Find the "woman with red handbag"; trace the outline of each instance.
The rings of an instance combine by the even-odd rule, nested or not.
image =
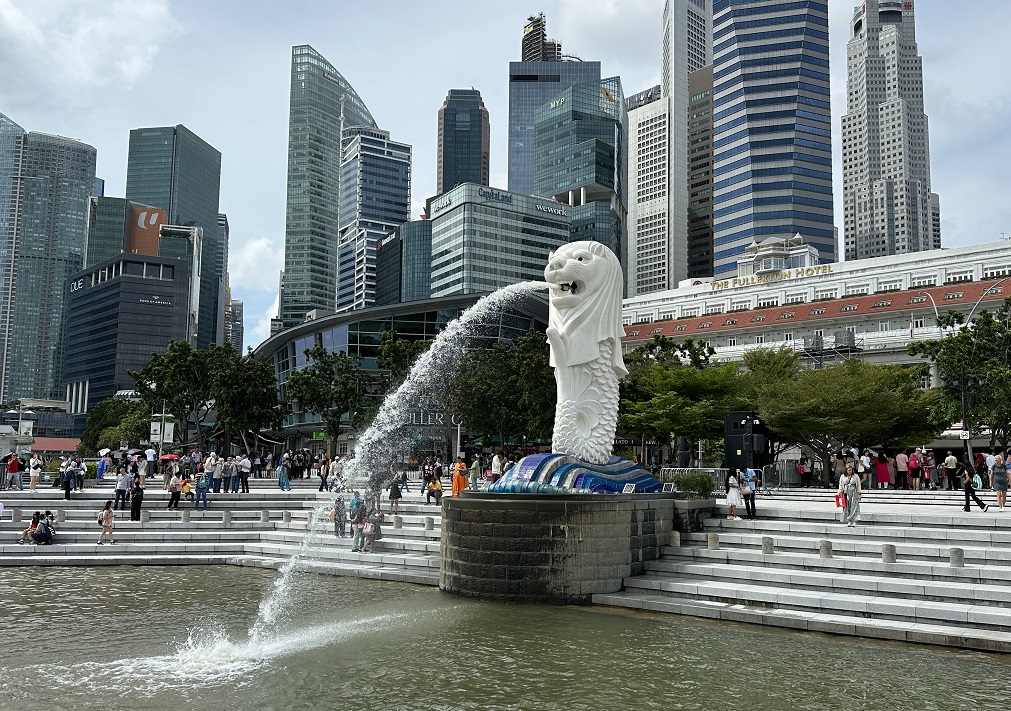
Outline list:
[[[860,498],[861,494],[860,479],[851,466],[847,466],[844,474],[840,478],[837,496],[842,495],[845,500],[841,522],[850,527],[854,527],[860,516]]]

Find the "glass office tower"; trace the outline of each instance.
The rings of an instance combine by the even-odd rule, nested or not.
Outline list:
[[[222,269],[224,247],[218,226],[221,153],[183,125],[133,129],[130,134],[126,190],[126,200],[166,210],[168,224],[201,227],[204,235],[199,322],[196,344],[201,348],[219,342],[224,308],[221,296],[224,277]]]
[[[465,182],[470,182],[485,185],[489,185],[490,135],[490,120],[479,91],[474,89],[451,89],[438,115],[437,194],[442,194]]]
[[[337,291],[337,310],[366,308],[374,303],[376,280],[376,244],[410,218],[411,146],[390,140],[389,131],[359,127],[345,129],[342,148],[343,160],[340,171],[339,241]],[[286,270],[284,283],[287,289],[288,274]]]
[[[289,119],[288,162],[283,290],[280,295],[280,318],[285,328],[301,322],[309,311],[317,309],[332,312],[336,309],[338,246],[339,175],[341,162],[341,129],[354,126],[375,127],[376,123],[364,103],[347,80],[319,52],[307,45],[292,47]]]
[[[823,2],[784,3],[780,0],[715,0],[713,26],[714,275],[718,277],[737,272],[737,260],[751,243],[772,237],[786,239],[798,234],[817,249],[823,263],[836,262],[832,183],[831,118],[829,63],[828,5]]]
[[[535,111],[535,150],[534,193],[571,206],[572,240],[590,240],[606,244],[624,264],[623,246],[627,199],[626,185],[628,120],[620,79],[616,77],[601,81],[574,84]]]
[[[389,236],[380,241],[377,246],[376,271],[376,305],[385,305],[429,299],[431,293],[432,271],[431,251],[432,243],[432,222],[426,219],[410,221],[401,225]]]
[[[9,206],[3,245],[3,291],[0,306],[0,379],[0,400],[7,402],[24,398],[63,399],[62,377],[68,288],[74,288],[69,277],[82,268],[85,250],[88,200],[95,188],[96,150],[91,146],[66,138],[32,132],[16,137],[14,155],[11,161],[9,137],[0,149],[0,172],[8,166],[10,192],[0,197],[0,205]],[[7,136],[18,131],[16,126],[7,124],[5,130]]]

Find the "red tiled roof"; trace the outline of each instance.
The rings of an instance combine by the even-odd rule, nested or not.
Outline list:
[[[761,329],[776,325],[810,323],[843,317],[850,318],[855,316],[874,317],[886,314],[907,314],[915,310],[934,314],[930,299],[925,299],[921,292],[930,293],[942,315],[953,306],[972,306],[986,290],[994,288],[991,280],[900,291],[791,304],[655,322],[633,324],[625,327],[625,341],[647,340],[658,334],[679,339],[703,337],[714,332],[739,331],[750,327]],[[983,304],[1004,301],[1003,285],[996,287],[997,293],[988,294],[983,300]],[[924,298],[923,302],[909,303],[916,298]],[[752,320],[758,317],[765,317],[760,321]]]
[[[80,442],[79,438],[36,437],[35,437],[34,442],[31,446],[31,451],[44,452],[61,452],[70,453],[75,452]]]

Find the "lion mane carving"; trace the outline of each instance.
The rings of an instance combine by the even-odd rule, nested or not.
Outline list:
[[[621,266],[613,252],[600,243],[584,241],[565,244],[550,255],[544,278],[549,284],[549,325],[547,331],[557,388],[557,401],[552,442],[552,451],[578,457],[590,463],[603,464],[610,460],[617,419],[619,380],[627,374],[622,358],[621,341],[624,331],[621,320],[623,282]]]

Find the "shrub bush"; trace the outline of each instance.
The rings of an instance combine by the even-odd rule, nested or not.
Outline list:
[[[676,474],[673,478],[673,482],[677,490],[683,493],[689,498],[696,498],[707,499],[711,496],[714,486],[713,478],[710,474],[703,472],[694,472],[683,474]]]

